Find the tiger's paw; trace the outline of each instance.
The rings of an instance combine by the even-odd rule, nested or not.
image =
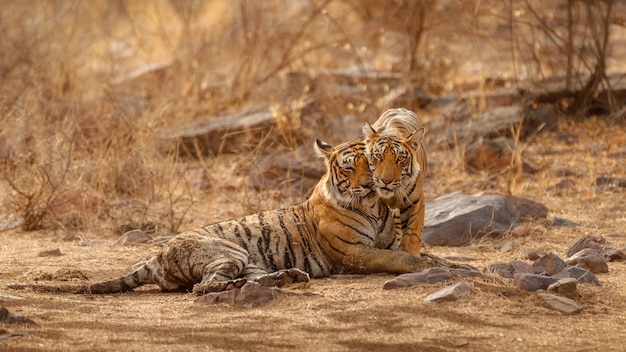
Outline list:
[[[262,286],[269,287],[282,287],[288,284],[299,282],[309,282],[309,277],[308,273],[298,269],[293,268],[291,269],[282,270],[267,274],[254,278],[254,280]]]
[[[234,280],[226,281],[211,281],[198,283],[193,286],[192,294],[193,293],[199,296],[207,293],[214,292],[219,292],[229,290],[236,288],[240,288],[247,283],[247,278],[239,278]]]

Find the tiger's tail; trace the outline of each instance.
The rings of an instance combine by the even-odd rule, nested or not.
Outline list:
[[[127,276],[107,281],[99,282],[82,287],[79,293],[96,294],[101,294],[118,293],[130,291],[138,287],[148,284],[156,283],[153,279],[153,268],[150,267],[151,261],[147,261]]]

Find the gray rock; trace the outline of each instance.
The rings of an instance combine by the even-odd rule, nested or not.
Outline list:
[[[460,282],[455,284],[441,289],[427,296],[424,300],[425,301],[443,302],[450,301],[458,300],[459,296],[466,293],[470,292],[470,288],[466,282]]]
[[[576,313],[580,312],[582,310],[582,306],[581,306],[573,300],[568,298],[546,293],[539,293],[539,295],[548,305],[551,308],[567,314]]]
[[[580,226],[580,225],[570,220],[563,218],[553,216],[551,219],[551,225],[554,226],[558,226],[573,227]]]
[[[546,255],[545,251],[544,251],[540,249],[532,249],[525,251],[522,253],[522,257],[526,259],[534,261]]]
[[[622,188],[626,188],[626,178],[608,177],[597,177],[596,180],[596,186],[600,186],[605,185]]]
[[[585,248],[565,260],[568,265],[574,265],[591,270],[594,274],[601,273],[607,273],[609,270],[607,262],[605,257],[603,253],[596,249],[589,248]]]
[[[626,253],[620,250],[614,248],[608,247],[607,247],[603,249],[603,253],[606,258],[607,258],[607,261],[621,261],[626,260]]]
[[[0,307],[0,322],[8,324],[18,324],[33,325],[37,325],[33,320],[27,317],[17,314],[13,313],[9,311],[4,307]]]
[[[560,272],[552,277],[559,279],[564,278],[575,278],[578,283],[585,283],[590,284],[596,286],[602,286],[601,282],[600,282],[595,274],[589,270],[584,268],[572,266],[568,266]]]
[[[536,260],[532,265],[536,273],[540,274],[544,274],[549,276],[554,275],[560,272],[567,266],[565,262],[553,253],[549,253]]]
[[[595,249],[602,252],[604,244],[606,244],[606,240],[603,236],[599,235],[594,236],[590,235],[585,236],[580,238],[570,247],[566,253],[566,257],[570,257],[578,252],[586,248]]]
[[[578,294],[577,288],[576,279],[572,278],[563,278],[552,284],[546,290],[555,292],[562,296],[572,299],[576,299],[580,297],[579,292]]]
[[[558,281],[559,279],[554,277],[536,274],[520,273],[514,275],[514,285],[520,289],[528,291],[533,291],[543,290],[547,289],[550,285]]]
[[[518,260],[514,260],[508,263],[499,263],[493,264],[488,266],[485,271],[498,273],[501,276],[507,278],[513,278],[515,274],[522,273],[527,273],[534,274],[535,272],[533,267],[529,264],[525,262]]]
[[[411,273],[403,274],[385,282],[382,289],[394,289],[413,286],[414,285],[427,284],[431,284],[443,282],[455,277],[480,277],[486,279],[489,277],[477,271],[466,269],[453,268],[433,267],[424,270],[418,273]]]
[[[221,292],[214,292],[206,294],[196,299],[195,303],[210,304],[214,304],[225,303],[229,305],[240,306],[248,308],[257,307],[265,304],[272,300],[285,296],[311,296],[315,294],[307,292],[294,292],[288,291],[275,287],[265,287],[255,282],[248,282],[240,288],[235,288]]]
[[[430,245],[451,246],[461,246],[468,245],[473,241],[486,235],[497,236],[502,234],[519,223],[518,215],[516,207],[507,197],[498,195],[483,195],[479,196],[467,195],[456,192],[437,198],[426,204],[425,224],[423,235],[424,242]]]

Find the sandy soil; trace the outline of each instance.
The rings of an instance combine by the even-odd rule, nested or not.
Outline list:
[[[10,299],[0,296],[0,305],[36,321],[36,326],[0,324],[0,328],[26,335],[0,340],[1,348],[14,351],[123,350],[129,351],[228,350],[380,351],[385,350],[454,351],[523,351],[545,349],[561,351],[623,350],[626,303],[626,262],[609,263],[610,273],[598,275],[604,286],[579,285],[581,314],[567,315],[551,309],[534,293],[524,292],[512,287],[511,282],[491,283],[473,279],[466,280],[473,290],[456,302],[438,303],[424,302],[424,297],[449,283],[420,286],[388,291],[381,288],[392,276],[384,275],[356,278],[326,278],[287,288],[297,292],[312,292],[315,296],[286,297],[255,309],[194,303],[195,297],[184,293],[160,293],[156,287],[147,286],[130,293],[100,296],[40,293],[27,290],[20,291],[7,288],[10,283],[68,284],[106,279],[127,273],[135,262],[149,257],[159,249],[157,244],[122,246],[95,243],[82,245],[88,234],[47,231],[25,233],[15,229],[0,233],[0,293],[15,295],[24,299]],[[526,176],[524,182],[516,185],[516,193],[545,203],[554,215],[578,222],[579,227],[554,227],[539,221],[530,224],[534,232],[528,237],[507,236],[461,248],[434,247],[428,250],[439,255],[471,258],[470,264],[479,266],[521,258],[525,249],[538,248],[563,256],[567,248],[578,238],[586,234],[603,235],[610,246],[623,249],[626,242],[624,189],[592,186],[596,175],[624,177],[624,129],[619,126],[607,126],[595,119],[583,124],[566,124],[559,133],[540,137],[524,151],[542,170],[538,175]],[[486,176],[452,172],[443,151],[433,150],[431,174],[427,182],[429,198],[453,190],[472,192],[485,183]],[[573,188],[557,192],[549,188],[561,179],[555,170],[561,168],[578,171]],[[40,252],[60,249],[60,256],[40,257]],[[501,253],[500,246],[513,240],[513,250]],[[578,138],[574,144],[564,134]],[[111,244],[116,237],[107,238]]]

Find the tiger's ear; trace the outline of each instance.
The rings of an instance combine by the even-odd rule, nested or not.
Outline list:
[[[366,143],[368,143],[373,140],[377,137],[378,133],[370,124],[369,122],[366,122],[364,126],[362,128],[362,134]]]
[[[333,148],[332,146],[323,141],[316,137],[316,141],[314,147],[316,154],[326,160],[328,160],[332,154]]]
[[[416,131],[415,131],[408,136],[405,140],[405,142],[409,143],[411,147],[413,150],[417,150],[419,147],[423,138],[425,133],[425,128],[421,127]]]

